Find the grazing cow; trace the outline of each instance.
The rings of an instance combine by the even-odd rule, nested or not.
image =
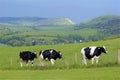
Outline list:
[[[21,68],[23,66],[22,62],[25,61],[27,65],[28,65],[28,64],[30,61],[33,67],[33,64],[34,58],[37,58],[37,56],[36,52],[24,51],[22,53],[21,51],[19,55],[20,57],[20,62]]]
[[[94,62],[94,58],[96,61],[97,64],[99,60],[99,56],[100,56],[102,52],[105,53],[107,53],[105,46],[101,47],[93,46],[84,48],[81,49],[82,59],[82,64],[87,64],[86,59],[87,58],[88,59],[92,59],[92,65]]]
[[[59,52],[61,51],[57,51],[53,49],[49,49],[47,50],[41,50],[39,54],[40,58],[40,65],[43,66],[44,66],[43,60],[47,60],[45,61],[49,60],[53,66],[54,64],[54,63],[57,58],[61,59],[62,57],[61,53]]]

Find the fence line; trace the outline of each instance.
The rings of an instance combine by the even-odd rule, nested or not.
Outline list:
[[[118,62],[120,65],[120,50],[118,50]]]

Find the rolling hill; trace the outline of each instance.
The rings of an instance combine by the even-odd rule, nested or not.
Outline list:
[[[100,16],[96,18],[83,22],[76,26],[75,29],[78,30],[85,28],[95,28],[99,30],[99,33],[101,33],[109,35],[115,35],[120,34],[120,16],[114,15],[103,15],[105,16]]]
[[[92,41],[96,41],[108,38],[115,37],[120,37],[120,16],[114,15],[103,15],[105,16],[100,16],[90,20],[83,22],[79,24],[75,24],[74,22],[67,18],[53,18],[51,19],[47,18],[31,17],[1,17],[0,20],[0,44],[4,45],[17,46],[29,46],[33,45],[52,44],[58,44],[71,43],[75,43]]]
[[[0,17],[0,24],[3,25],[10,25],[23,26],[34,26],[47,25],[73,25],[74,23],[74,22],[67,18],[46,18],[32,17]]]

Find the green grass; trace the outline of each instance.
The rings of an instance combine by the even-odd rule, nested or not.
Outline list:
[[[59,36],[57,35],[65,37],[69,35],[78,35],[86,39],[89,35],[90,36],[97,34],[96,35],[98,34],[98,30],[96,29],[88,29],[74,30],[74,25],[50,25],[48,26],[38,26],[34,27],[36,26],[33,26],[29,27],[31,26],[26,27],[16,26],[7,26],[9,29],[15,31],[13,30],[18,31],[19,31],[19,33],[13,34],[12,33],[12,37],[13,35],[18,36],[22,36],[20,35],[26,36],[30,36],[28,37],[26,38],[33,38],[34,36],[34,39],[38,39],[42,38],[46,40],[51,40],[57,38],[56,36]]]
[[[20,36],[21,35],[30,36],[25,38],[31,38],[38,39],[43,38],[41,39],[49,40],[49,41],[57,38],[58,35],[62,37],[66,37],[70,35],[77,35],[82,37],[86,39],[87,38],[89,37],[87,36],[91,36],[96,34],[97,36],[98,31],[97,33],[97,29],[87,29],[77,30],[73,30],[69,29],[65,30],[57,29],[59,30],[44,30],[40,31],[42,30],[38,31],[33,31],[25,32],[16,34],[14,35]]]
[[[87,41],[91,40],[90,36],[97,36],[98,34],[98,30],[96,29],[85,29],[87,28],[79,30],[74,30],[74,25],[57,25],[51,26],[53,25],[45,26],[25,26],[27,27],[19,26],[14,26],[10,25],[12,26],[6,26],[5,30],[4,32],[4,27],[1,27],[0,29],[3,30],[0,35],[1,40],[0,40],[2,44],[14,46],[28,45],[32,45],[32,41],[34,40],[36,44],[36,45],[45,44],[51,44],[68,43],[74,43],[75,41],[78,42],[81,40],[85,42],[86,41]],[[98,37],[95,37],[95,39],[96,41],[96,38],[99,39]],[[24,43],[22,42],[25,41]],[[15,43],[12,43],[13,42]]]
[[[107,66],[116,65],[117,61],[117,53],[119,48],[120,50],[120,44],[119,46],[120,40],[120,38],[115,39],[107,40],[106,40],[94,42],[85,43],[73,44],[57,45],[47,45],[37,46],[21,47],[14,47],[0,46],[0,56],[3,56],[0,59],[0,69],[7,70],[5,69],[11,70],[11,69],[15,70],[19,70],[21,69],[19,63],[19,52],[22,51],[28,50],[32,51],[36,51],[38,54],[40,50],[49,49],[53,49],[61,51],[62,55],[63,55],[63,59],[61,60],[57,60],[54,67],[52,66],[51,66],[50,62],[45,62],[46,67],[44,68],[47,69],[64,69],[79,68],[84,67],[81,64],[81,57],[80,50],[82,47],[93,46],[103,46],[103,45],[107,47],[108,53],[109,54],[103,54],[101,55],[99,64],[97,65],[98,67],[101,66]],[[33,69],[39,69],[38,65],[39,63],[39,58],[37,59],[35,59],[35,63]],[[91,61],[87,61],[89,65],[87,66],[91,66]]]
[[[72,35],[76,34],[79,35],[83,36],[81,35],[88,36],[90,35],[88,34],[92,35],[97,34],[97,30],[95,29],[87,29],[77,30],[73,30],[67,29],[69,30],[52,30],[46,31],[48,30],[43,31],[45,30],[41,31],[38,31],[37,33],[34,31],[30,32],[26,32],[23,34],[22,33],[19,35],[24,35],[24,34],[27,35],[35,35],[33,36],[38,35],[43,35],[54,36],[59,35],[64,36],[71,35],[74,34]]]
[[[119,48],[120,50],[120,38],[116,38],[116,39],[105,40],[101,41],[85,43],[74,44],[56,45],[49,45],[35,46],[31,46],[25,47],[27,46],[20,47],[16,47],[0,46],[0,57],[1,55],[0,62],[0,80],[81,80],[119,80],[120,78],[120,65],[118,64],[117,63],[117,53]],[[24,63],[24,67],[21,68],[19,62],[19,52],[21,51],[28,50],[33,51],[37,51],[37,53],[41,50],[45,49],[49,49],[50,48],[62,51],[63,57],[64,58],[60,60],[56,60],[56,62],[54,66],[51,65],[50,62],[45,62],[45,66],[44,67],[40,67],[39,64],[39,59],[35,59],[35,62],[33,68],[30,64],[27,68]],[[91,46],[93,45],[98,46],[106,45],[108,52],[108,54],[102,54],[100,58],[100,62],[97,64],[91,65],[91,61],[87,61],[89,65],[85,66],[81,64],[81,59],[80,50],[82,47]],[[78,57],[75,57],[76,56]]]
[[[67,70],[69,69],[63,70],[33,70],[35,71],[31,70],[32,71],[28,70],[10,70],[0,71],[0,80],[119,80],[120,78],[120,68],[118,67],[104,67],[100,68],[91,68],[75,69]]]

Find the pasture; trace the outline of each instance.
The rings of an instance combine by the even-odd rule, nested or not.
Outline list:
[[[118,67],[103,67],[101,68],[96,68],[80,69],[73,69],[67,70],[69,69],[63,70],[41,70],[43,71],[39,70],[33,70],[35,71],[31,70],[10,70],[0,71],[0,80],[120,80],[120,68]]]
[[[27,45],[28,46],[32,45],[32,41],[34,40],[35,41],[35,45],[48,44],[55,44],[64,43],[62,42],[67,43],[73,43],[74,41],[81,42],[78,40],[88,41],[92,39],[88,36],[97,36],[98,34],[98,29],[88,29],[84,28],[86,29],[76,30],[74,29],[74,25],[53,25],[55,26],[50,25],[48,26],[34,26],[36,27],[28,26],[25,27],[21,26],[22,27],[18,26],[6,26],[5,30],[4,27],[0,26],[0,30],[2,31],[0,35],[0,43],[2,44],[14,46],[23,46]],[[99,38],[97,37],[96,37],[97,39]]]
[[[27,46],[21,47],[14,47],[4,46],[0,46],[0,57],[1,55],[0,62],[0,80],[35,80],[39,79],[50,80],[56,79],[54,80],[74,80],[72,79],[78,80],[82,79],[83,80],[119,80],[120,78],[120,65],[118,64],[117,63],[117,53],[119,48],[120,50],[120,38],[116,38],[116,39],[105,40],[94,42],[85,43],[69,44],[49,45],[35,46],[31,46],[25,47]],[[19,52],[25,50],[36,51],[38,54],[40,50],[44,50],[45,49],[54,49],[62,52],[63,58],[64,59],[58,60],[56,61],[54,66],[51,65],[50,62],[45,62],[45,66],[44,67],[40,67],[39,64],[39,58],[34,60],[36,61],[35,62],[33,68],[31,65],[27,66],[26,67],[25,63],[23,68],[20,67],[19,60]],[[108,54],[102,54],[100,58],[100,60],[98,64],[91,65],[91,61],[86,62],[89,64],[86,66],[85,66],[81,64],[81,57],[80,50],[82,47],[93,46],[102,46],[102,45],[106,46],[108,51]]]

